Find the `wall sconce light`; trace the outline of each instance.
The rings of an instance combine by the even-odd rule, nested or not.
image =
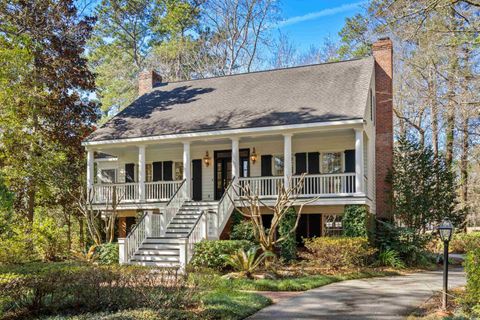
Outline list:
[[[204,157],[203,156],[203,160],[206,166],[208,167],[210,165],[210,161],[211,159],[207,150],[206,153]]]
[[[253,165],[254,163],[255,165],[255,163],[257,160],[257,156],[256,151],[254,146],[252,152],[252,153],[250,157],[250,159]]]

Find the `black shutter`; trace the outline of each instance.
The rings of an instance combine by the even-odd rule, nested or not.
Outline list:
[[[135,164],[133,163],[129,163],[125,164],[125,182],[127,183],[131,183],[135,181]]]
[[[295,167],[296,169],[295,174],[299,175],[305,173],[306,173],[306,153],[296,153],[295,156]]]
[[[173,179],[173,162],[171,161],[167,161],[163,162],[163,180],[166,181],[172,181]]]
[[[162,162],[154,162],[152,163],[153,177],[152,181],[161,181],[163,177],[163,171]]]
[[[261,176],[272,176],[272,155],[262,155],[261,158]]]
[[[355,172],[355,150],[345,150],[345,172],[347,173],[351,173]]]
[[[319,166],[319,152],[311,152],[313,153],[308,153],[308,173],[311,174],[318,174],[320,173]]]

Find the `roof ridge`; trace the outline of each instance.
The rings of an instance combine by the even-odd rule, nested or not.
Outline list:
[[[367,56],[338,61],[330,61],[321,63],[317,63],[302,65],[280,68],[253,71],[227,75],[222,75],[209,77],[194,79],[183,80],[173,81],[169,81],[163,82],[158,84],[158,86],[154,88],[154,90],[160,88],[164,85],[173,84],[206,80],[223,78],[241,76],[250,75],[252,74],[263,73],[281,71],[285,70],[305,68],[309,67],[326,65],[333,64],[350,62],[362,60],[374,57],[370,55]]]

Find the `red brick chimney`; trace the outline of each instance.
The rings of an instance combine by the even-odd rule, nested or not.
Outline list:
[[[393,83],[392,79],[393,75],[393,46],[392,41],[388,38],[382,38],[373,44],[372,50],[375,61],[375,70],[376,120],[376,148],[375,152],[376,170],[376,214],[379,219],[388,219],[392,217],[391,194],[391,184],[386,182],[387,176],[393,166]]]
[[[138,85],[139,89],[138,90],[139,96],[141,96],[146,93],[150,92],[156,85],[162,82],[162,77],[157,73],[153,70],[149,70],[147,71],[143,71],[139,73],[138,80]]]

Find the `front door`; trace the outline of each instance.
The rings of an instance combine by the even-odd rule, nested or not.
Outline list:
[[[196,201],[201,201],[202,199],[202,160],[200,159],[199,159],[192,160],[192,199]]]
[[[220,200],[223,194],[225,189],[231,181],[232,177],[232,167],[231,150],[225,151],[215,151],[214,155],[215,161],[214,160],[215,168],[214,176],[215,184],[215,200]]]

